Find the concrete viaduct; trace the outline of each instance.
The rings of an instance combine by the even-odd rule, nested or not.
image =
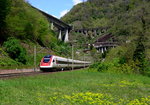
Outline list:
[[[97,50],[98,51],[102,53],[103,53],[108,50],[108,49],[113,48],[119,45],[116,40],[112,34],[108,34],[104,35],[97,39],[93,45]]]
[[[108,30],[108,27],[100,27],[96,28],[90,28],[76,29],[71,30],[77,33],[81,33],[86,36],[90,35],[91,34],[94,36],[103,34],[104,33]]]
[[[63,40],[65,42],[69,42],[69,33],[70,31],[78,33],[80,33],[86,36],[91,35],[93,36],[100,35],[103,33],[105,33],[107,31],[108,27],[105,27],[91,28],[75,29],[74,29],[69,25],[60,20],[53,16],[35,7],[31,6],[33,8],[37,10],[43,14],[48,20],[50,24],[50,27],[53,31],[55,26],[57,29],[58,34],[58,38],[59,40]]]
[[[58,38],[59,40],[63,40],[65,42],[69,42],[69,33],[70,31],[83,34],[83,35],[88,36],[93,35],[91,36],[101,35],[107,32],[107,31],[109,27],[105,27],[91,28],[75,29],[74,29],[69,25],[60,20],[53,16],[43,11],[32,6],[31,7],[37,10],[43,14],[48,20],[50,24],[50,27],[53,31],[55,26],[58,30],[57,29],[58,33]],[[114,38],[111,34],[107,34],[105,35],[104,35],[97,39],[93,45],[97,50],[98,51],[102,53],[103,53],[109,49],[109,48],[113,48],[117,46],[118,46],[118,44],[114,39]]]
[[[90,35],[94,36],[98,35],[102,35],[102,34],[106,33],[109,27],[105,27],[91,28],[75,29],[74,29],[69,25],[60,20],[53,16],[43,11],[32,6],[30,7],[32,7],[40,12],[47,18],[50,23],[50,27],[53,31],[54,29],[54,25],[58,30],[58,35],[59,33],[58,38],[59,40],[63,40],[65,42],[69,42],[69,32],[72,31],[78,33],[80,33],[86,36]],[[111,34],[107,34],[109,35],[104,35],[102,36],[98,39],[97,39],[93,45],[97,50],[98,51],[102,53],[103,53],[109,49],[110,48],[118,46],[118,43],[114,42],[113,37]]]
[[[43,14],[48,20],[50,23],[50,27],[53,31],[54,29],[54,25],[58,30],[58,34],[59,32],[58,39],[60,40],[64,40],[64,42],[68,42],[69,40],[69,33],[72,29],[73,28],[69,25],[60,20],[53,16],[39,9],[32,6],[31,7],[37,10]],[[62,35],[65,34],[65,36]]]

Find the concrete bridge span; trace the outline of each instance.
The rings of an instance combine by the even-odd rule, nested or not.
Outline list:
[[[108,27],[99,27],[95,28],[89,28],[75,29],[71,30],[77,33],[81,33],[86,36],[90,35],[91,34],[94,36],[103,34],[104,33],[108,30]]]
[[[102,36],[96,40],[94,44],[93,45],[97,50],[98,51],[102,53],[103,53],[108,50],[108,49],[113,48],[119,45],[118,43],[112,34],[107,34],[103,36]]]
[[[69,33],[72,29],[72,27],[71,26],[67,24],[55,17],[39,9],[35,7],[31,6],[33,8],[37,10],[43,14],[48,20],[50,23],[50,27],[53,31],[55,26],[58,30],[59,35],[58,36],[59,41],[60,40],[64,40],[64,42],[68,42],[69,40]],[[64,39],[63,38],[63,34],[65,34]]]

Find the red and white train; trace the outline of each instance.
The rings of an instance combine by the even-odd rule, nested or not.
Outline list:
[[[47,55],[43,57],[40,63],[40,70],[45,71],[49,71],[53,69],[61,69],[62,70],[67,68],[68,69],[73,67],[74,68],[80,68],[89,66],[91,63],[91,62],[82,61],[70,59],[57,56],[53,55]]]

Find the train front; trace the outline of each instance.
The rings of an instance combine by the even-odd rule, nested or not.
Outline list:
[[[43,57],[40,63],[40,69],[43,70],[49,69],[53,67],[52,64],[52,60],[53,56],[51,55],[47,55]]]

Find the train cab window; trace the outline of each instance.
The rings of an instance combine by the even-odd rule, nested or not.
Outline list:
[[[50,58],[44,58],[43,62],[46,63],[48,63],[50,60]]]
[[[47,55],[45,56],[44,57],[43,63],[44,61],[44,63],[48,63],[50,61],[51,55]]]

